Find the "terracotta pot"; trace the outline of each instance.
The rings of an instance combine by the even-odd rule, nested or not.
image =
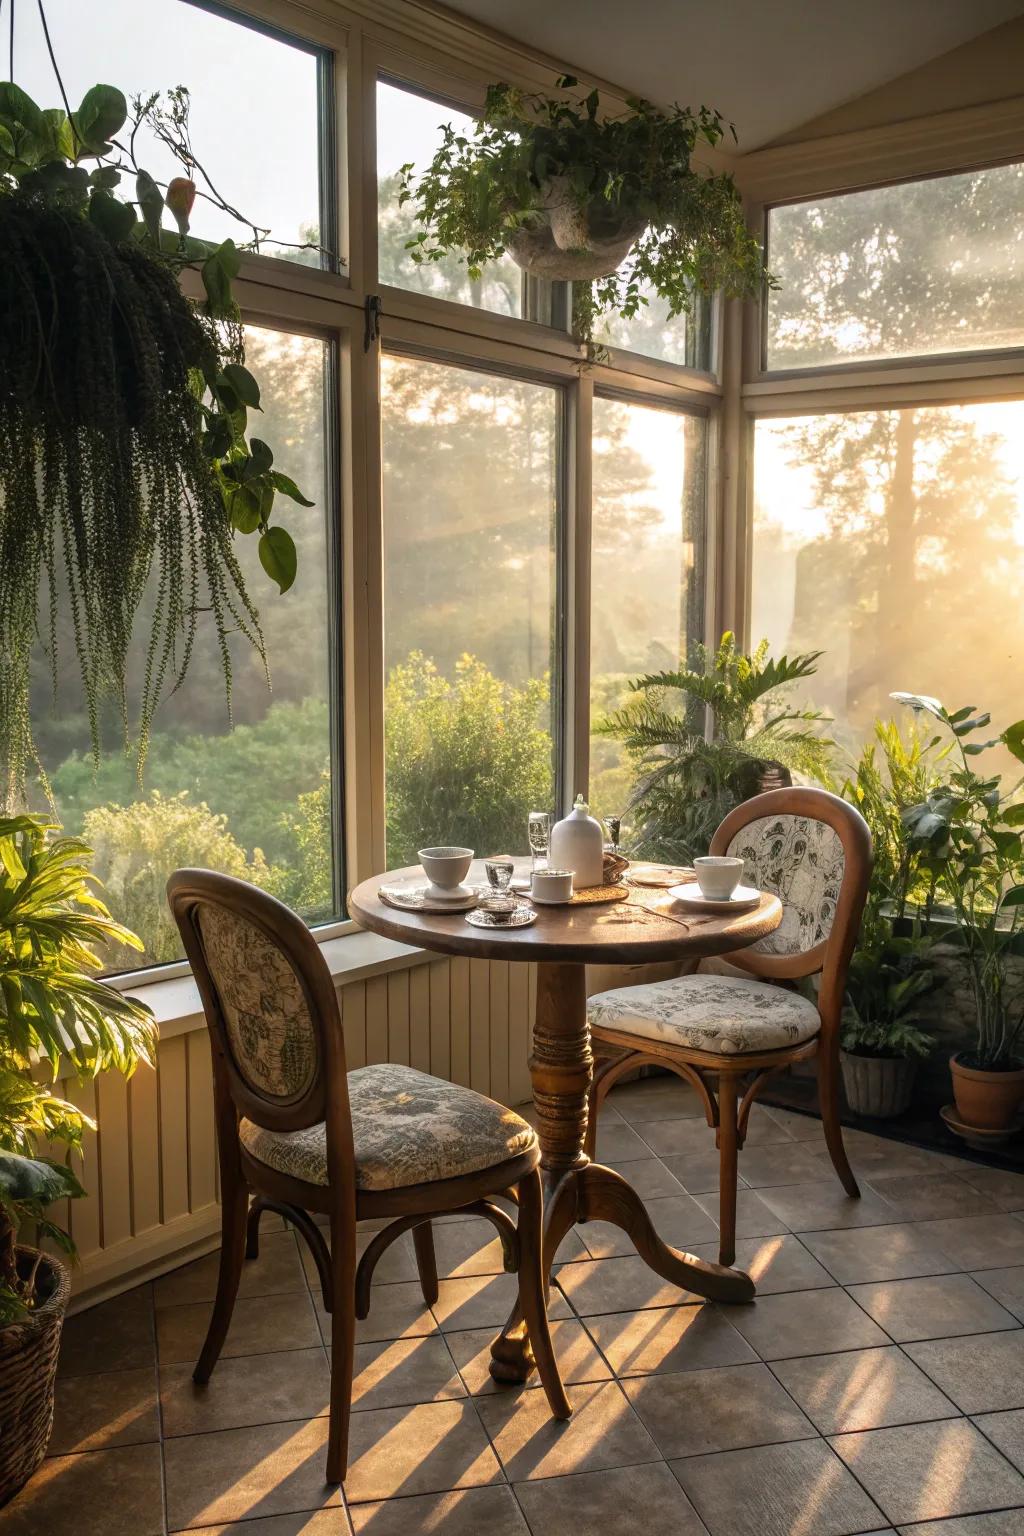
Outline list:
[[[859,1115],[875,1118],[890,1118],[902,1114],[910,1104],[917,1065],[916,1059],[859,1055],[840,1050],[840,1060],[845,1096],[850,1110]]]
[[[1012,1126],[1024,1099],[1024,1064],[1011,1069],[998,1071],[974,1069],[963,1064],[958,1055],[952,1055],[950,1062],[955,1102],[961,1120],[969,1125],[984,1129],[1000,1130]]]

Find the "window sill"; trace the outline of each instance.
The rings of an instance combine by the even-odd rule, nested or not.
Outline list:
[[[397,970],[410,968],[426,961],[425,951],[364,931],[356,931],[323,940],[320,947],[336,985],[340,986]],[[131,994],[147,1004],[153,1011],[162,1041],[203,1027],[204,1017],[197,986],[191,974],[148,982],[131,989]]]

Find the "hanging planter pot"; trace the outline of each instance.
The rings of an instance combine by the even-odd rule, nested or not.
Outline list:
[[[635,98],[619,117],[601,117],[596,90],[582,99],[529,95],[504,83],[489,87],[483,114],[471,132],[440,125],[441,144],[428,168],[404,167],[399,202],[416,201],[421,227],[407,245],[413,262],[434,262],[450,255],[464,262],[473,278],[505,252],[534,277],[577,283],[573,307],[576,338],[589,343],[596,314],[613,309],[628,318],[646,301],[643,288],[650,285],[675,316],[689,308],[695,294],[719,291],[734,297],[757,295],[766,279],[761,249],[747,228],[738,191],[729,176],[706,174],[692,163],[697,147],[718,145],[728,128],[718,113],[702,107],[697,113],[676,105],[668,113]],[[557,83],[566,92],[579,83],[565,75]]]
[[[156,97],[138,105],[126,139],[132,147],[143,123],[176,155],[187,173],[162,187],[114,141],[129,116],[123,93],[107,85],[93,86],[76,112],[42,111],[16,84],[0,83],[0,420],[0,803],[23,799],[27,765],[34,759],[29,702],[32,657],[42,635],[54,681],[62,668],[55,605],[61,593],[69,611],[95,756],[100,756],[103,705],[110,700],[127,726],[126,670],[133,651],[142,651],[137,731],[137,762],[144,762],[152,717],[164,689],[181,683],[193,653],[200,613],[214,628],[230,690],[229,632],[239,632],[263,655],[261,627],[235,554],[235,534],[258,534],[260,563],[283,593],[295,578],[295,548],[290,535],[270,517],[277,493],[310,506],[293,482],[275,469],[269,445],[247,436],[249,412],[260,410],[259,384],[244,365],[243,334],[231,284],[240,267],[240,251],[230,239],[214,246],[188,234],[199,166],[189,146],[188,93],[179,86],[162,109]],[[195,305],[181,291],[180,274],[190,266],[200,273],[206,300]],[[153,595],[149,634],[141,644],[133,628],[145,592]]]

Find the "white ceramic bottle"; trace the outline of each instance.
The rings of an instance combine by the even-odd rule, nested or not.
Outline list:
[[[604,833],[600,822],[589,815],[589,807],[579,794],[569,815],[554,825],[550,834],[549,867],[553,870],[571,870],[574,876],[574,890],[601,885],[603,881],[603,863]]]

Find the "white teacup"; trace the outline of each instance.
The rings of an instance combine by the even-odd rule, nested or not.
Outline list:
[[[703,896],[710,900],[727,900],[731,898],[742,877],[743,871],[743,860],[736,857],[711,855],[694,858],[694,868],[698,885]]]
[[[474,854],[473,850],[465,847],[442,846],[420,849],[417,856],[430,883],[430,894],[443,898],[452,898],[460,893],[459,888],[469,871]]]

